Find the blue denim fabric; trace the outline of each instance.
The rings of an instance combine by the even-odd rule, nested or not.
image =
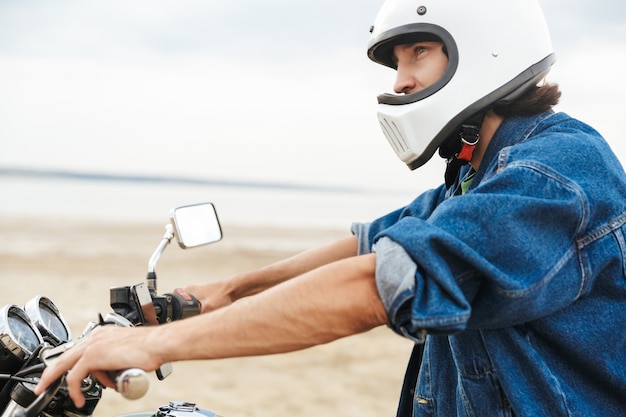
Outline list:
[[[405,207],[369,223],[353,225],[361,253],[377,251],[377,284],[389,317],[389,326],[396,332],[420,342],[427,332],[423,361],[414,397],[414,416],[532,416],[625,416],[626,412],[626,179],[623,168],[599,133],[565,114],[549,112],[535,117],[506,119],[494,136],[469,191],[462,196],[442,187],[425,193]]]

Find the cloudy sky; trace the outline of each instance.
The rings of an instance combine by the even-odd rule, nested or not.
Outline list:
[[[376,95],[390,90],[394,72],[368,62],[365,53],[369,28],[382,0],[255,1],[179,0],[0,0],[0,167],[44,168],[132,174],[191,176],[214,179],[230,179],[361,186],[424,187],[440,183],[444,164],[438,157],[421,170],[411,172],[396,158],[378,128],[376,118]],[[622,161],[626,162],[626,142],[622,135],[626,92],[626,3],[615,0],[542,0],[559,62],[549,79],[560,83],[564,94],[560,109],[589,122],[607,137]]]

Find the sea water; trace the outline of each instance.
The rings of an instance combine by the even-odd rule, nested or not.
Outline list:
[[[289,226],[349,229],[352,222],[366,222],[406,204],[416,195],[415,191],[345,188],[336,188],[325,186],[239,182],[183,181],[178,179],[158,178],[133,178],[98,176],[50,175],[25,175],[3,172],[0,176],[0,215],[9,217],[129,222],[143,222],[168,221],[169,211],[172,207],[203,202],[215,203],[221,222],[231,224],[291,227]]]

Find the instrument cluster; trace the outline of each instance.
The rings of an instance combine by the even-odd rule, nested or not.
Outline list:
[[[0,311],[0,373],[11,373],[17,371],[22,365],[44,341],[54,346],[70,341],[72,337],[70,327],[58,309],[50,299],[44,296],[36,296],[25,304],[23,308],[13,304],[6,305]]]

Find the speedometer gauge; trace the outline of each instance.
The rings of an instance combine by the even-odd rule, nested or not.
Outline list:
[[[57,308],[51,300],[43,296],[37,296],[27,302],[24,308],[25,311],[44,337],[51,339],[50,342],[57,344],[67,342],[71,340],[71,332],[67,323]]]
[[[12,355],[22,359],[31,354],[43,340],[40,333],[23,310],[15,305],[6,305],[0,312],[0,345],[5,349],[9,350]]]
[[[12,374],[21,368],[23,365],[43,341],[41,334],[25,312],[17,306],[12,304],[4,306],[0,311],[0,373],[5,374]],[[0,382],[0,388],[4,388],[5,382]]]
[[[29,356],[43,341],[42,336],[26,314],[22,309],[15,305],[6,305],[0,312],[0,340],[1,358],[12,357],[22,360]]]

